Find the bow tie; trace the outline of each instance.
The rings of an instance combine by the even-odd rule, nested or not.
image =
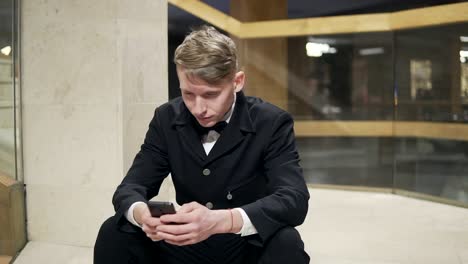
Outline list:
[[[198,133],[201,137],[202,136],[208,133],[209,131],[214,130],[219,133],[221,134],[221,133],[227,125],[227,122],[223,121],[216,123],[214,126],[210,127],[205,127],[201,126],[195,119],[195,129]]]

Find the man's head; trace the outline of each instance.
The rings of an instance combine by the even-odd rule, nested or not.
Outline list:
[[[228,37],[222,34],[212,27],[204,26],[198,30],[192,31],[175,51],[174,61],[177,67],[177,72],[179,79],[182,96],[187,107],[201,125],[205,127],[210,127],[222,120],[226,112],[228,112],[234,100],[234,94],[243,89],[245,78],[243,71],[238,71],[237,52],[234,42]]]

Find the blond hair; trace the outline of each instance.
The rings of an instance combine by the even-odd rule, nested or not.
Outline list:
[[[216,30],[214,27],[205,25],[186,36],[182,44],[177,47],[174,57],[174,62],[177,66],[181,66],[185,74],[190,78],[197,77],[208,83],[213,84],[219,83],[226,79],[233,78],[238,69],[237,56],[237,52],[235,44],[232,39]]]

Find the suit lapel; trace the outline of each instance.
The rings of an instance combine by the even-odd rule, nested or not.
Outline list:
[[[180,113],[176,118],[173,123],[183,142],[183,146],[188,153],[201,160],[206,165],[214,161],[241,143],[244,138],[246,133],[255,132],[252,122],[249,115],[246,98],[242,92],[238,92],[236,95],[236,103],[234,111],[230,121],[210,152],[208,156],[206,154],[200,139],[196,131],[192,122],[196,122],[184,103],[181,104]]]
[[[205,165],[212,162],[222,156],[242,142],[245,136],[239,129],[238,127],[231,126],[230,122],[219,138],[216,142],[209,154],[205,162]]]
[[[246,99],[242,92],[238,92],[236,96],[236,105],[233,114],[229,123],[224,130],[210,152],[205,162],[205,165],[214,161],[228,152],[234,148],[244,140],[246,133],[254,132],[253,126],[248,111]]]
[[[203,161],[205,160],[207,156],[200,139],[197,133],[193,127],[191,126],[185,126],[180,128],[181,137],[185,144],[182,144],[186,147],[186,151],[190,153],[194,154],[200,159]]]
[[[190,153],[193,156],[203,161],[204,161],[207,157],[199,136],[194,127],[192,123],[192,118],[191,114],[182,102],[181,107],[181,111],[178,117],[174,120],[173,124],[180,135],[183,142],[183,146],[186,152]]]

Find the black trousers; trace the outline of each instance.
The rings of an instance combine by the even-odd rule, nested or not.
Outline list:
[[[144,264],[211,264],[267,264],[285,263],[304,264],[309,263],[309,257],[304,250],[304,245],[297,230],[292,227],[286,227],[280,230],[268,241],[262,247],[254,246],[238,235],[230,234],[213,235],[206,240],[196,244],[187,246],[175,246],[162,241],[154,242],[148,238],[142,230],[132,233],[120,231],[113,216],[103,223],[100,229],[94,249],[94,264],[131,264],[135,263]]]

